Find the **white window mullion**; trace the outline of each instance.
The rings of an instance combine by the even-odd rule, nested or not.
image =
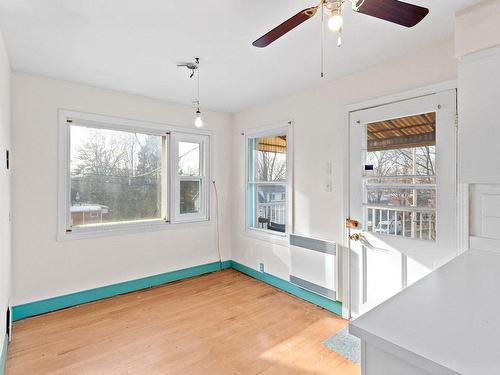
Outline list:
[[[170,166],[168,162],[170,158],[169,154],[171,146],[170,139],[170,133],[167,133],[162,139],[162,173],[161,196],[162,212],[162,216],[166,222],[170,222],[171,211],[170,198],[169,200],[170,192],[170,175],[171,170]]]

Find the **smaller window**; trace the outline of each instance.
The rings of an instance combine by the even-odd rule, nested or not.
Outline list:
[[[176,162],[175,175],[173,179],[174,203],[175,210],[173,221],[200,220],[204,220],[208,219],[208,206],[207,202],[209,191],[209,185],[207,173],[207,159],[209,144],[207,136],[186,134],[177,134],[172,137],[174,154],[173,158]]]
[[[247,174],[247,228],[277,234],[284,234],[288,232],[289,222],[288,218],[289,210],[287,197],[289,193],[289,143],[288,127],[271,131],[247,137],[247,153],[248,157]]]

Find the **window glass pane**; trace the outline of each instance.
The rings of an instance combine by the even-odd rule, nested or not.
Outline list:
[[[425,113],[412,116],[398,118],[367,124],[367,147],[364,177],[364,226],[367,231],[417,239],[436,240],[436,180],[436,118],[435,113]]]
[[[180,214],[186,214],[201,213],[201,180],[180,180]]]
[[[374,176],[399,176],[404,175],[433,176],[435,173],[435,162],[436,152],[435,145],[427,145],[427,146],[408,148],[402,148],[382,150],[372,151],[367,153],[367,164],[373,165]]]
[[[265,184],[251,183],[250,187],[252,198],[249,203],[249,211],[251,215],[250,226],[254,228],[269,230],[284,233],[286,230],[286,185],[282,184]]]
[[[249,157],[250,161],[249,170],[249,177],[250,181],[286,181],[287,169],[286,157],[287,153],[287,139],[286,135],[278,135],[269,137],[249,139],[249,147],[250,153]]]
[[[178,145],[179,171],[179,175],[184,176],[200,176],[200,143],[184,142],[179,142]]]
[[[383,188],[375,187],[369,187],[367,190],[367,204],[392,207],[413,207],[435,209],[436,197],[436,189],[416,189],[392,187]]]
[[[159,219],[161,215],[161,171],[162,137],[159,136],[104,129],[89,128],[72,125],[71,130],[70,165],[71,189],[71,201],[70,212],[72,226],[81,226],[142,220]]]

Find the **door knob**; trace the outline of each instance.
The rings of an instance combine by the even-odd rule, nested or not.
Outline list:
[[[362,234],[358,233],[354,233],[349,236],[349,239],[353,241],[360,241],[364,240],[364,236]]]

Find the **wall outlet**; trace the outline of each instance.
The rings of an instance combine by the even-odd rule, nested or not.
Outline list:
[[[264,267],[264,263],[259,263],[259,268],[260,272],[264,272],[265,271]]]

